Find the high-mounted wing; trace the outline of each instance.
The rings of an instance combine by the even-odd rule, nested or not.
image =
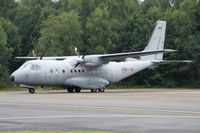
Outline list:
[[[101,55],[98,57],[105,61],[119,61],[123,60],[127,58],[136,58],[141,56],[152,55],[158,54],[160,53],[164,53],[175,52],[178,50],[165,49],[163,50],[155,50],[147,51],[133,52],[121,53],[109,54]]]
[[[34,60],[63,60],[67,58],[67,56],[58,56],[48,57],[44,57],[48,50],[48,49],[47,47],[39,58],[35,53],[33,49],[32,53],[33,57],[14,57],[17,59],[21,59]]]
[[[58,57],[54,56],[56,57],[43,57],[43,60],[63,60],[67,58],[67,56],[56,56]],[[21,59],[34,60],[40,59],[40,57],[14,57],[17,59]]]

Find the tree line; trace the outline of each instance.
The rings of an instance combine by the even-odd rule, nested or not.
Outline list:
[[[76,45],[79,49],[80,53],[84,53],[89,50],[88,54],[97,54],[123,52],[136,51],[143,50],[151,34],[156,21],[161,20],[167,21],[167,26],[165,48],[178,49],[177,53],[163,55],[165,59],[189,59],[195,62],[191,64],[183,64],[162,66],[155,70],[146,70],[126,79],[121,84],[135,85],[153,87],[181,87],[185,86],[190,87],[200,87],[200,2],[193,0],[146,0],[143,2],[136,0],[0,0],[0,88],[6,87],[11,85],[8,75],[18,68],[24,61],[15,59],[16,56],[32,56],[31,51],[34,50],[37,55],[41,55],[44,50],[48,48],[47,56],[71,55],[75,55],[73,49]]]

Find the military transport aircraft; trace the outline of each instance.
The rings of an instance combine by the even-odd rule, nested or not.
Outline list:
[[[33,51],[33,57],[15,57],[21,59],[31,59],[23,64],[21,67],[11,74],[10,78],[14,83],[19,83],[21,87],[28,88],[30,93],[35,93],[35,86],[61,86],[66,88],[70,92],[80,92],[82,88],[86,88],[91,90],[91,92],[104,92],[106,86],[110,83],[117,82],[134,74],[147,68],[153,68],[157,67],[162,64],[181,63],[193,62],[189,60],[163,60],[163,53],[174,52],[177,50],[164,49],[164,44],[166,28],[166,21],[157,21],[155,28],[149,41],[147,45],[143,51],[136,52],[118,53],[112,54],[90,55],[80,55],[76,47],[75,52],[78,56],[71,56],[49,57],[43,57],[44,53],[41,57],[37,57]]]

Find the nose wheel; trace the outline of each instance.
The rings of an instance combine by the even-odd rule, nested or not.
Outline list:
[[[35,89],[33,88],[27,88],[29,89],[29,93],[32,94],[36,93],[35,92]]]
[[[105,88],[102,88],[97,90],[100,92],[104,92],[105,90]]]
[[[76,94],[77,93],[81,92],[81,88],[77,87],[75,89]]]

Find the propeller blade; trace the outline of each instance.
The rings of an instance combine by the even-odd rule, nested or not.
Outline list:
[[[88,52],[87,50],[82,57],[83,60],[84,58]]]
[[[37,56],[34,51],[35,50],[32,50],[32,54],[37,60]]]
[[[75,65],[74,70],[80,63],[79,62]]]
[[[46,48],[42,55],[41,54],[40,60],[42,60],[43,56],[47,53],[48,49]]]
[[[77,47],[75,47],[74,50],[77,56],[80,57],[80,55],[78,51]]]

